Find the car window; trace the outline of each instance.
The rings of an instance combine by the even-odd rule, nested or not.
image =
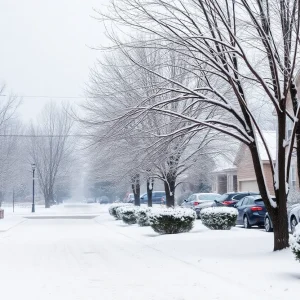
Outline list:
[[[227,200],[229,196],[228,194],[222,194],[224,195],[219,196],[216,200],[221,202]]]
[[[243,200],[243,205],[248,205],[249,202],[249,198],[248,197],[244,197]]]
[[[198,196],[198,200],[204,200],[211,201],[216,199],[216,194],[201,194],[199,195]]]
[[[163,192],[156,192],[156,197],[164,197],[165,195],[165,193]]]
[[[248,205],[254,205],[255,203],[254,199],[249,197],[248,202],[247,206]]]
[[[259,205],[264,206],[264,203],[262,199],[259,199],[254,201],[256,205]]]
[[[238,207],[242,205],[243,205],[244,201],[244,199],[240,200],[240,201],[236,203],[236,207]]]
[[[239,200],[245,197],[247,195],[245,194],[238,194],[233,197],[231,198],[235,200]]]

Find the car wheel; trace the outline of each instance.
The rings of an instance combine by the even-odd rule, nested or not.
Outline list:
[[[245,215],[243,219],[244,228],[248,229],[249,228],[251,227],[249,223],[248,217]]]
[[[273,230],[273,228],[271,226],[271,222],[269,218],[270,217],[266,217],[264,227],[266,232],[272,232]]]
[[[293,216],[291,219],[291,231],[293,234],[295,230],[295,226],[296,227],[298,223],[295,217]]]

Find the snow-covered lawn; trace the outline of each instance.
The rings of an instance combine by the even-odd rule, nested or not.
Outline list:
[[[258,229],[250,229],[234,228],[230,231],[211,231],[202,226],[201,221],[196,221],[196,225],[192,232],[174,235],[158,235],[149,227],[128,226],[119,221],[115,221],[107,212],[107,206],[84,205],[79,210],[78,206],[55,208],[52,213],[61,216],[66,215],[91,214],[100,215],[93,219],[51,219],[51,214],[46,219],[28,219],[6,232],[0,232],[0,251],[1,263],[0,271],[1,293],[5,299],[82,300],[172,300],[218,299],[220,300],[297,299],[300,291],[300,264],[295,261],[289,249],[278,253],[272,253],[272,235]]]
[[[272,253],[273,241],[273,233],[267,233],[262,229],[257,228],[247,229],[237,227],[233,228],[229,231],[218,231],[210,230],[203,226],[199,220],[196,220],[194,229],[188,233],[173,235],[157,235],[150,227],[142,228],[135,225],[131,226],[123,225],[121,221],[114,221],[110,216],[104,224],[107,228],[112,231],[125,236],[135,241],[153,249],[167,256],[191,266],[202,273],[212,275],[216,289],[207,294],[204,299],[225,299],[224,297],[214,298],[214,293],[220,292],[219,283],[225,283],[232,288],[232,293],[236,295],[235,289],[239,288],[243,289],[240,299],[275,299],[291,299],[298,296],[300,291],[300,264],[295,259],[289,248],[283,251]],[[191,277],[187,273],[187,280]],[[181,298],[184,299],[193,299],[191,298]],[[201,282],[201,274],[199,278]]]

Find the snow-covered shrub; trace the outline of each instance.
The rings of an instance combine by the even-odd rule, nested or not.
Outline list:
[[[113,216],[115,219],[119,220],[122,218],[118,215],[117,214],[117,210],[119,207],[132,206],[132,204],[124,203],[114,203],[109,206],[109,214]]]
[[[200,214],[202,223],[207,227],[210,229],[217,230],[230,230],[232,226],[235,226],[238,214],[237,210],[235,208],[229,207],[211,207],[203,209],[202,209]]]
[[[137,220],[137,224],[140,226],[150,226],[149,215],[151,211],[151,208],[141,208],[136,212]]]
[[[122,210],[118,213],[121,215],[123,222],[129,225],[136,224],[137,222],[137,213],[140,208],[141,207],[133,206],[124,206],[126,207],[122,207]]]
[[[186,232],[190,231],[193,227],[194,221],[196,218],[196,214],[193,210],[189,209],[179,208],[166,208],[160,209],[153,210],[149,213],[149,217],[150,225],[154,231],[163,234],[172,234]]]
[[[290,240],[290,246],[293,253],[295,254],[296,260],[300,261],[300,225],[299,223],[295,228],[295,230],[291,239]]]

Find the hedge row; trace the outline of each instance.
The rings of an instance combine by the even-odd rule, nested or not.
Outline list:
[[[161,234],[172,234],[186,232],[190,231],[193,228],[196,217],[195,211],[191,209],[181,208],[167,208],[163,209],[145,208],[138,207],[131,204],[118,203],[110,206],[109,213],[117,219],[119,220],[123,220],[124,223],[129,225],[136,224],[140,226],[151,226],[154,231]],[[201,210],[201,219],[203,224],[210,229],[215,230],[229,230],[233,226],[235,226],[237,217],[237,211],[235,208],[221,207],[212,207]]]

